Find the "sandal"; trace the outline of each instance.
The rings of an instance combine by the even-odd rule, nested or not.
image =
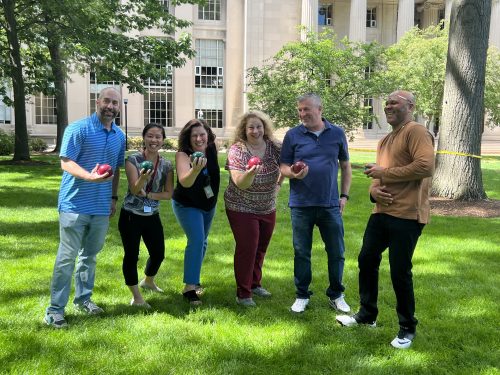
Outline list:
[[[194,306],[198,306],[202,304],[202,302],[198,296],[195,290],[190,290],[183,293],[184,298],[188,300],[190,305]]]

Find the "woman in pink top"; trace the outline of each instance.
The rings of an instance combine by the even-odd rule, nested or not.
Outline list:
[[[282,180],[279,168],[279,158],[281,146],[274,138],[272,132],[272,122],[264,113],[257,111],[251,111],[244,114],[235,130],[235,140],[228,152],[226,167],[230,174],[230,180],[224,195],[227,216],[236,242],[234,261],[234,268],[237,287],[237,303],[247,307],[255,306],[252,296],[270,297],[271,293],[261,287],[262,267],[267,248],[273,232],[276,218],[276,199]],[[249,166],[248,162],[255,157],[259,158],[262,164]]]

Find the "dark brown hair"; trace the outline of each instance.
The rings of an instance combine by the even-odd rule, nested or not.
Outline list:
[[[207,133],[208,137],[207,145],[214,144],[216,137],[211,128],[206,122],[205,120],[199,119],[192,119],[185,125],[179,134],[178,141],[178,150],[189,154],[193,152],[190,140],[192,128],[200,126],[204,128]]]

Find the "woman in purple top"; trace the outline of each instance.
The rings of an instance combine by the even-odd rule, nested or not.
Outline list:
[[[267,248],[273,232],[276,216],[275,202],[282,180],[279,168],[279,158],[281,146],[274,138],[272,132],[272,122],[264,113],[257,111],[251,111],[243,115],[235,130],[235,140],[228,152],[226,167],[230,174],[229,184],[224,195],[227,216],[236,242],[234,261],[234,268],[237,287],[237,303],[247,307],[255,306],[252,296],[270,297],[271,293],[261,287],[262,267]],[[248,164],[250,160],[255,157],[259,158],[262,164],[252,165]]]

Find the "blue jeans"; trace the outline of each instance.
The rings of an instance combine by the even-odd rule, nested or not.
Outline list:
[[[185,249],[184,266],[184,283],[196,285],[200,283],[200,276],[202,263],[207,249],[207,240],[212,221],[215,213],[215,207],[209,211],[206,211],[196,208],[184,206],[172,199],[172,205],[173,211],[179,223],[185,232],[187,239],[187,245]]]
[[[91,298],[95,278],[96,256],[103,247],[109,224],[109,217],[83,214],[60,212],[59,220],[60,224],[60,242],[54,267],[51,285],[51,300],[50,305],[47,309],[47,313],[57,313],[64,314],[64,310],[68,302],[71,288],[71,280],[75,266],[75,261],[78,256],[75,275],[75,289],[74,304],[81,304]]]
[[[313,293],[308,289],[312,279],[311,262],[311,254],[314,224],[318,226],[325,248],[328,260],[328,264],[329,286],[326,290],[326,295],[333,299],[340,297],[345,289],[342,283],[344,264],[344,232],[342,218],[340,212],[339,207],[291,207],[291,217],[293,233],[293,244],[295,253],[294,260],[294,273],[297,298],[308,298]]]

